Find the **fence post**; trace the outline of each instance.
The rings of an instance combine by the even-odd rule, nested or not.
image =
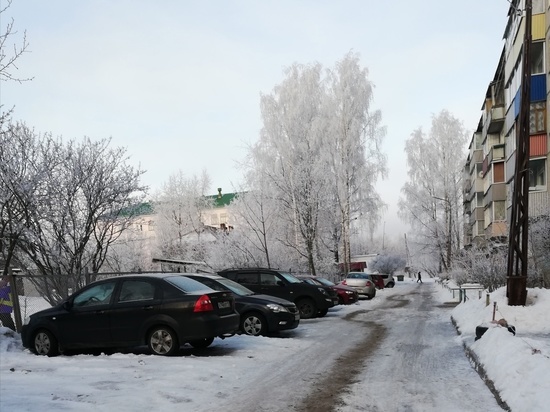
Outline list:
[[[490,296],[488,292],[486,295],[486,306],[489,306],[490,302]]]
[[[15,320],[16,331],[19,333],[21,332],[22,326],[21,314],[19,302],[19,292],[18,294],[16,279],[11,268],[8,268],[8,272],[9,282],[11,287],[12,301],[13,309],[13,313]]]

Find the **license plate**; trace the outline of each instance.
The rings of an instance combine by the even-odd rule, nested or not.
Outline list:
[[[221,301],[223,302],[218,302],[218,307],[221,309],[225,309],[230,307],[230,302],[226,301]]]

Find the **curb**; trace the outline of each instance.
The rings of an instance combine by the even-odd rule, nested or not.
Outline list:
[[[494,385],[494,382],[489,378],[487,373],[474,351],[463,341],[463,348],[467,357],[474,368],[487,387],[491,392],[495,398],[498,404],[502,409],[506,411],[511,412],[511,409],[505,401],[501,398],[500,394]],[[455,320],[451,315],[451,321],[459,337],[461,333]]]

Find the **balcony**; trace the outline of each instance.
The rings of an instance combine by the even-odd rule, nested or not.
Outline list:
[[[484,217],[484,209],[481,207],[476,207],[472,212],[470,216],[470,220],[469,221],[472,226],[477,222],[481,222],[481,225],[483,225]]]
[[[500,133],[504,124],[505,118],[504,105],[498,105],[500,106],[495,106],[490,109],[485,125],[487,129],[486,134]]]
[[[501,161],[505,159],[505,144],[497,144],[499,145],[494,145],[490,150],[488,155],[488,159],[490,163],[497,161]]]
[[[495,221],[490,223],[488,227],[485,229],[485,233],[486,238],[497,237],[503,237],[508,235],[508,231],[506,222],[504,221]]]
[[[484,197],[484,207],[495,201],[502,201],[506,200],[506,183],[494,183],[490,185],[490,186],[487,192]]]

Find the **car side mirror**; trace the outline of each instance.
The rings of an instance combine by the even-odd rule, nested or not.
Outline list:
[[[71,301],[65,301],[62,305],[63,308],[68,311],[73,307],[73,305]]]

